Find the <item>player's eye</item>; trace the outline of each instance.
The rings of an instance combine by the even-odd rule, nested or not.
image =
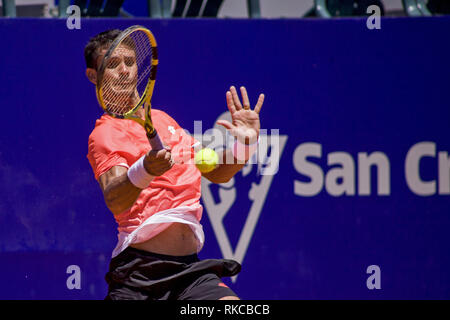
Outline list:
[[[134,65],[135,63],[135,59],[133,58],[125,58],[125,62],[126,66],[130,67]]]
[[[112,69],[116,68],[120,63],[120,60],[116,59],[112,59],[108,61],[107,68]]]

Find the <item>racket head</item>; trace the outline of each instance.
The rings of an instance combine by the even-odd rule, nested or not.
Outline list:
[[[100,105],[106,113],[114,117],[123,119],[132,118],[134,113],[146,102],[149,104],[152,95],[156,77],[156,71],[158,63],[157,48],[157,43],[151,31],[142,26],[136,25],[128,28],[116,37],[106,52],[98,69],[97,74],[96,94]]]

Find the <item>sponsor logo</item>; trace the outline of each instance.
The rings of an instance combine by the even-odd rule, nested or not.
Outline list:
[[[206,179],[202,178],[202,198],[220,248],[224,258],[235,260],[242,264],[257,224],[274,177],[278,170],[280,158],[287,141],[287,136],[278,134],[279,130],[271,130],[269,135],[266,130],[261,129],[260,140],[257,151],[242,169],[227,183],[215,185]],[[224,224],[225,217],[232,212],[234,205],[238,202],[250,202],[250,207],[236,244],[233,248],[227,229]],[[218,134],[211,135],[208,129],[202,137],[204,144],[217,150],[229,146],[229,142],[224,144],[222,140],[231,141],[227,139],[217,139]],[[222,119],[231,120],[231,115],[227,111],[216,120]],[[243,180],[242,184],[236,185],[236,179]],[[239,207],[240,212],[234,214],[246,214],[242,211],[242,206]],[[233,276],[231,281],[236,282],[237,276]],[[247,185],[251,185],[248,189],[242,190]],[[216,130],[222,130],[218,125]],[[224,128],[222,134],[226,135]]]

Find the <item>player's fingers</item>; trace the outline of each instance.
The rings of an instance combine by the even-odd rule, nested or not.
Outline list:
[[[263,95],[265,94],[260,94],[260,96],[259,97],[256,105],[254,111],[259,114],[263,104],[265,96]]]
[[[230,91],[228,91],[227,90],[226,95],[227,106],[231,114],[232,114],[237,111],[234,105],[232,95]]]
[[[241,86],[240,89],[241,91],[242,101],[244,109],[249,110],[250,108],[250,104],[247,92],[245,87],[243,86]]]
[[[155,159],[161,156],[160,154],[161,150],[150,150],[147,154],[147,156],[151,159]]]
[[[218,120],[216,123],[216,124],[221,125],[226,128],[231,135],[236,137],[237,135],[236,131],[236,127],[232,124],[229,122],[225,120]]]
[[[235,87],[233,86],[230,87],[230,92],[231,92],[234,104],[236,108],[236,110],[241,110],[242,108],[242,106],[240,101]]]
[[[171,153],[170,152],[166,152],[164,156],[164,160],[168,161],[172,160]]]
[[[222,126],[229,130],[232,130],[234,127],[229,121],[225,120],[219,120],[215,123]]]
[[[166,156],[169,156],[170,158],[170,152],[165,149],[160,149],[162,150],[153,151],[153,150],[149,153],[152,157],[153,159],[158,161],[159,163],[162,159],[163,162],[166,158]]]

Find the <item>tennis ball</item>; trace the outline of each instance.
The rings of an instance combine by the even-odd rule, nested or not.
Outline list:
[[[208,148],[205,148],[196,153],[195,158],[195,163],[200,172],[205,173],[209,172],[215,169],[219,160],[217,153],[212,149]]]

